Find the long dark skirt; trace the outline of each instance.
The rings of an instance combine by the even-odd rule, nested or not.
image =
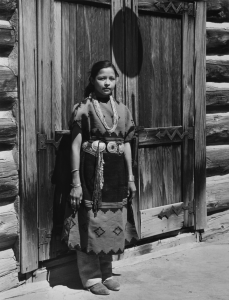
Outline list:
[[[96,158],[94,155],[84,152],[81,161],[81,180],[83,191],[83,200],[78,212],[75,217],[70,219],[71,225],[68,218],[65,225],[68,224],[71,229],[71,234],[69,235],[68,242],[70,248],[76,248],[88,254],[121,254],[124,250],[126,239],[129,243],[132,238],[137,239],[136,231],[129,239],[126,230],[128,226],[127,215],[128,206],[127,197],[127,182],[126,169],[124,155],[105,153],[103,154],[104,164],[104,185],[102,191],[102,203],[95,217],[92,207],[92,197],[94,185],[96,162]]]

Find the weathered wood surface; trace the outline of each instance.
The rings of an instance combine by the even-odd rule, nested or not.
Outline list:
[[[213,237],[215,238],[220,235],[229,231],[229,211],[227,210],[225,211],[216,213],[208,216],[208,223],[207,227],[202,235],[202,241],[206,241],[211,239]]]
[[[194,179],[195,177],[194,188],[195,210],[195,229],[200,230],[205,228],[207,223],[206,216],[206,160],[206,126],[205,122],[206,116],[206,89],[205,85],[206,79],[205,67],[206,40],[204,36],[206,28],[206,2],[197,2],[196,5],[195,30],[195,110],[194,108],[195,114],[195,149],[194,168],[195,172]]]
[[[215,146],[208,146],[207,149],[207,155],[206,166],[207,176],[224,175],[228,174],[229,172],[229,145],[219,145]]]
[[[0,112],[0,144],[13,144],[16,142],[17,126],[17,125],[13,116],[12,115],[11,111],[2,111],[4,112]]]
[[[0,201],[3,202],[11,200],[18,194],[18,175],[17,166],[14,161],[12,151],[3,151],[1,152],[0,153],[0,183],[1,181],[0,190]]]
[[[171,3],[167,1],[157,0],[150,0],[146,1],[142,0],[138,0],[138,7],[140,11],[147,11],[159,13],[164,14],[175,14],[175,15],[184,13],[184,11],[187,11],[189,15],[194,15],[194,8],[192,3],[190,3],[186,5],[184,2],[189,2],[187,1],[173,1],[172,5],[168,5]],[[178,2],[183,2],[181,3],[176,3]]]
[[[183,131],[188,132],[191,126],[193,130],[194,122],[194,64],[194,26],[195,26],[193,18],[189,17],[188,12],[185,12],[183,15],[182,35],[183,47],[183,56],[182,54],[183,62],[182,61],[183,69],[182,79],[183,105]],[[194,198],[194,167],[193,163],[194,159],[194,152],[193,141],[189,140],[188,136],[186,136],[183,141],[183,174],[187,174],[183,176],[182,185],[182,200],[186,206],[189,202],[189,200]],[[190,227],[189,226],[193,225],[193,215],[188,214],[187,210],[184,213],[184,226]]]
[[[141,54],[143,58],[139,79],[139,125],[149,128],[168,127],[180,126],[182,122],[181,119],[181,79],[182,71],[181,64],[182,32],[180,19],[164,18],[160,16],[142,13],[139,15],[140,27],[140,31],[143,49]],[[141,210],[164,205],[181,201],[181,149],[180,145],[171,145],[159,145],[155,147],[146,147],[139,149],[139,169],[140,206]],[[141,140],[144,141],[143,135]]]
[[[206,59],[206,80],[209,82],[229,82],[229,55],[224,55],[226,56],[207,56]]]
[[[52,79],[53,66],[52,59],[53,61],[54,39],[54,5],[53,1],[45,1],[39,0],[37,3],[37,40],[38,62],[38,92],[37,107],[38,113],[37,126],[37,131],[41,133],[47,134],[48,138],[52,138],[54,134],[54,124],[52,124],[52,102],[53,89],[55,89]],[[38,217],[39,229],[38,233],[39,239],[39,260],[43,261],[50,258],[51,253],[50,248],[50,241],[52,228],[53,210],[54,187],[51,183],[51,177],[53,172],[55,159],[55,148],[51,146],[45,150],[38,153],[38,180],[39,184],[38,189]],[[45,237],[49,234],[49,238]],[[56,114],[54,109],[53,114]],[[70,59],[68,52],[68,59]]]
[[[7,204],[9,205],[0,206],[0,250],[7,249],[11,248],[14,244],[16,240],[18,237],[18,230],[19,232],[18,221],[17,216],[14,208],[14,204]]]
[[[144,210],[140,210],[141,226],[141,238],[145,238],[159,234],[165,233],[171,231],[177,230],[183,227],[184,223],[184,211],[182,210],[178,216],[176,214],[172,214],[168,219],[167,217],[159,218],[158,215],[163,211],[165,211],[171,208],[171,205],[164,205],[166,206],[155,207],[157,208],[152,208]],[[177,208],[183,203],[176,203],[172,205],[173,207]]]
[[[213,212],[222,209],[229,208],[229,183],[228,185],[229,179],[229,174],[222,176],[216,176],[208,177],[207,180],[207,188],[206,192],[207,202],[207,211],[209,212]]]
[[[125,36],[123,19],[124,19],[123,1],[121,0],[112,0],[112,9],[111,13],[112,25],[111,31],[112,51],[112,61],[116,68],[119,74],[119,80],[118,84],[115,89],[115,96],[118,100],[123,101],[125,98],[125,78],[123,72],[123,71],[125,67],[125,53],[124,49],[125,45]]]
[[[206,131],[206,137],[207,145],[220,145],[229,143],[229,113],[219,113],[217,114],[207,114],[206,117],[206,124],[207,122]]]
[[[9,68],[5,66],[1,66],[0,64],[0,92],[8,92],[17,91],[17,78],[10,68]]]
[[[23,283],[23,281],[19,282],[18,275],[18,269],[17,262],[15,258],[14,253],[12,249],[9,249],[4,251],[0,251],[0,292],[6,291],[14,288],[18,286]]]
[[[0,54],[2,57],[6,57],[9,55],[13,48],[16,40],[15,37],[15,32],[12,27],[10,23],[6,21],[0,21]]]
[[[0,107],[1,111],[7,110],[7,111],[11,109],[12,109],[12,108],[17,101],[18,99],[18,93],[16,92],[0,92]]]
[[[225,112],[229,110],[229,83],[219,83],[210,82],[206,83],[206,104],[207,112],[215,113],[220,112]]]
[[[0,3],[0,20],[9,20],[17,7],[17,0],[1,0]]]
[[[24,273],[32,271],[38,267],[38,247],[37,224],[37,139],[36,116],[37,92],[37,67],[37,51],[36,38],[37,34],[36,27],[36,0],[19,0],[19,17],[20,37],[21,45],[19,61],[20,63],[19,75],[20,93],[20,119],[21,123],[20,132],[20,146],[21,154],[20,161],[21,187],[20,192],[21,200],[20,204],[21,212],[20,244],[21,248],[20,254],[21,272]]]
[[[194,138],[194,134],[193,129],[194,128],[186,126],[185,129],[181,126],[169,126],[171,127],[150,128],[146,128],[139,130],[138,134],[139,138],[139,146],[146,146],[162,144],[175,143],[179,142],[183,140],[187,137],[187,138],[192,139]]]
[[[207,55],[218,55],[229,54],[229,23],[221,23],[223,24],[213,23],[207,22],[206,26],[206,39]]]
[[[71,1],[67,0],[62,0],[62,2],[70,2],[74,3],[87,4],[103,5],[110,6],[111,2],[111,0],[69,0]],[[59,0],[55,0],[53,1],[57,1]]]
[[[229,22],[229,4],[228,0],[207,0],[207,20],[211,22]]]

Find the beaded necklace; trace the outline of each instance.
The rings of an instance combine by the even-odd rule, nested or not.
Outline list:
[[[93,104],[96,112],[100,120],[105,128],[109,134],[113,133],[116,129],[118,124],[118,119],[119,117],[116,108],[115,102],[112,96],[110,94],[110,100],[113,113],[113,126],[111,127],[109,127],[102,112],[99,102],[96,98],[94,94],[90,94],[89,98],[92,99]]]

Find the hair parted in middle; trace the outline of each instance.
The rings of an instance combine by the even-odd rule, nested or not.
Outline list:
[[[94,91],[94,86],[91,82],[91,79],[95,79],[95,78],[101,69],[108,68],[112,68],[114,71],[116,77],[119,77],[119,75],[115,67],[112,63],[112,62],[108,60],[103,60],[105,61],[99,61],[94,64],[89,72],[89,82],[84,92],[84,96],[87,97]]]

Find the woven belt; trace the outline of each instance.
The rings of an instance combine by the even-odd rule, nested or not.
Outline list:
[[[111,141],[106,144],[107,143],[97,140],[92,142],[88,141],[87,141],[82,144],[82,148],[84,151],[96,156],[97,155],[98,147],[100,152],[106,153],[107,152],[120,155],[124,153],[124,143],[120,142]]]

